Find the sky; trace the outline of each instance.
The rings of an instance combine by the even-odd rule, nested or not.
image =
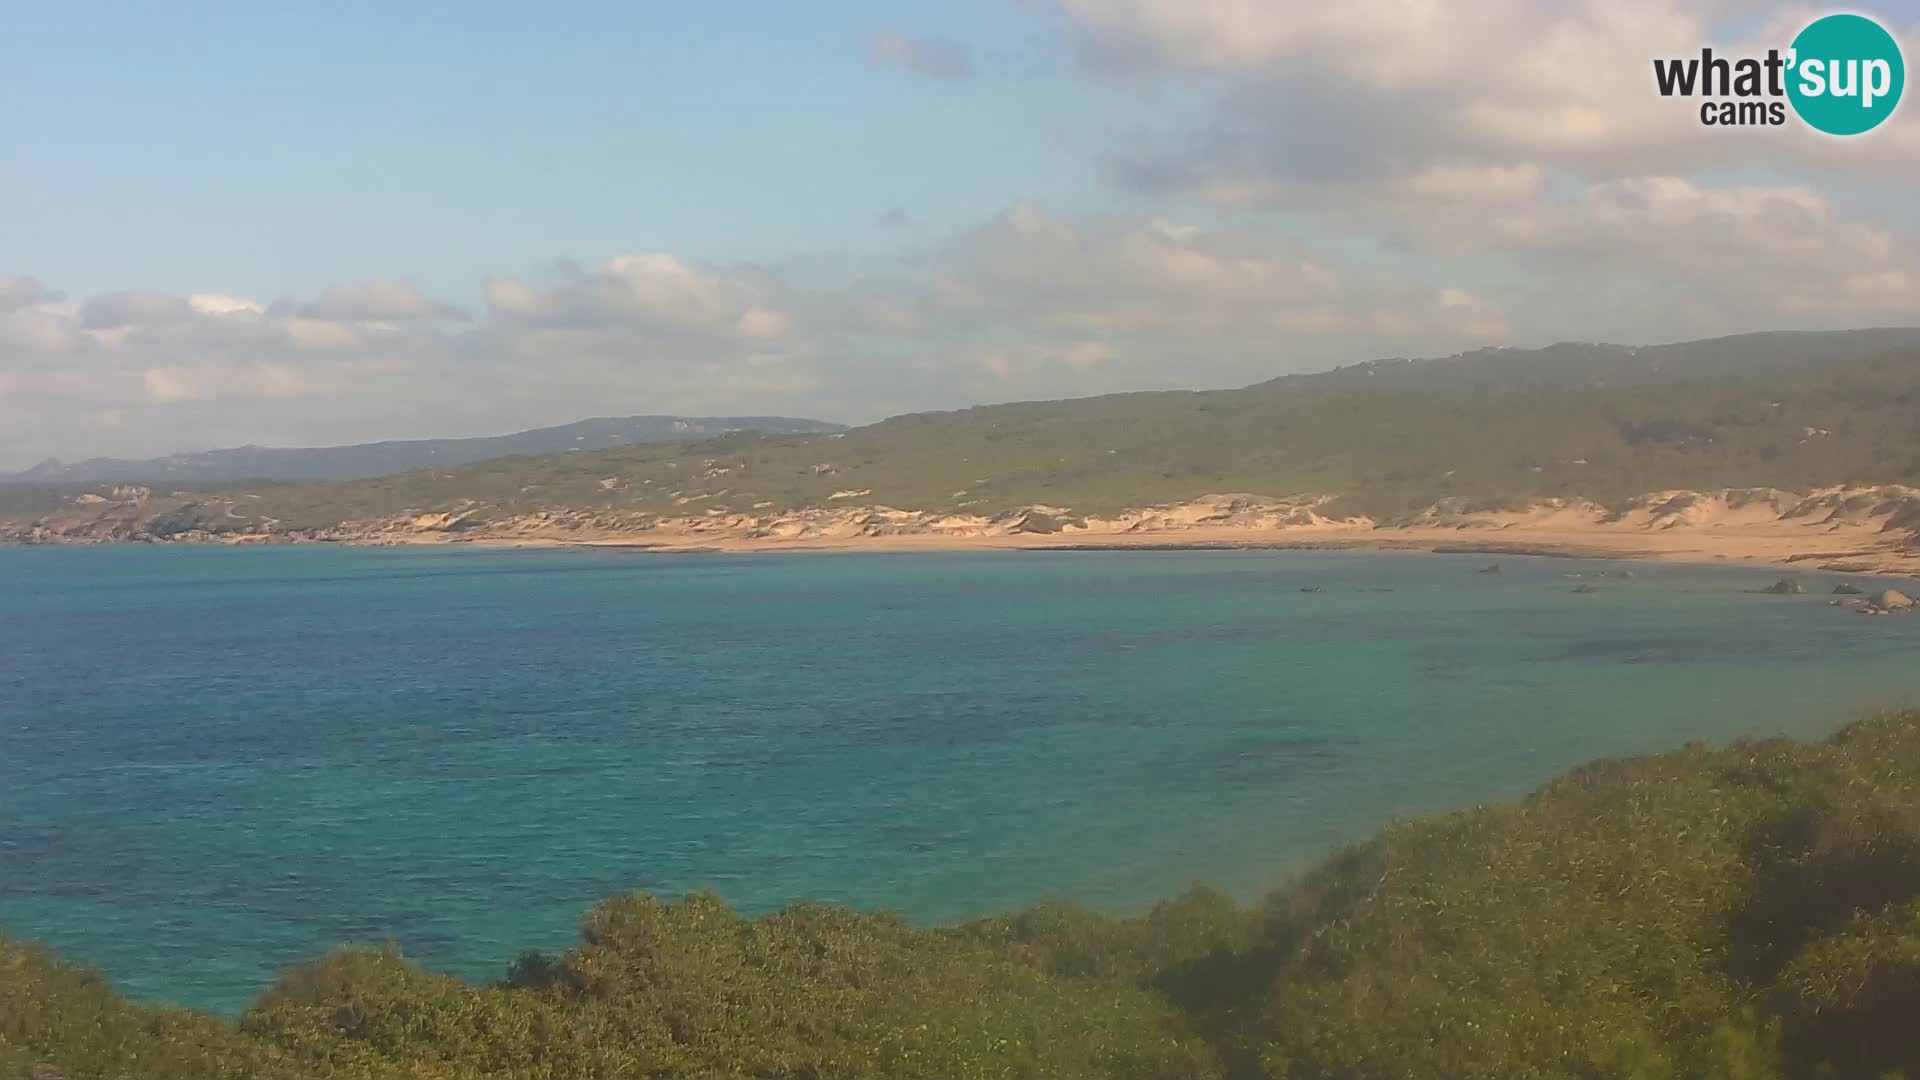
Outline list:
[[[1572,340],[1648,343],[1763,329],[1920,324],[1920,123],[1910,102],[1872,134],[1841,141],[1798,127],[1704,129],[1695,104],[1657,96],[1652,58],[1782,47],[1823,8],[1723,0],[1352,0],[1321,6],[1250,0],[1011,0],[628,3],[95,4],[9,4],[0,20],[0,470],[60,458],[499,433],[602,414],[785,414],[861,423],[899,412],[1146,389],[1227,387],[1358,360]],[[1864,8],[1911,48],[1920,40],[1920,0]]]

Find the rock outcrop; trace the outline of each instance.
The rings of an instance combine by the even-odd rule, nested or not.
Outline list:
[[[1888,589],[1880,592],[1871,597],[1865,605],[1864,610],[1873,613],[1891,613],[1911,611],[1915,606],[1915,600],[1898,590]]]

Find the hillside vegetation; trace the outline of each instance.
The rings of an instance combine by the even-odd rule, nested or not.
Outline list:
[[[159,488],[139,508],[161,534],[311,530],[408,513],[467,511],[471,525],[546,509],[665,516],[781,512],[831,506],[884,505],[907,510],[995,514],[1042,504],[1084,515],[1179,502],[1214,493],[1339,496],[1334,510],[1394,520],[1446,498],[1491,509],[1551,496],[1582,496],[1611,505],[1655,490],[1886,484],[1920,482],[1920,343],[1886,352],[1879,347],[1915,331],[1763,336],[1636,350],[1607,346],[1562,346],[1529,352],[1493,350],[1440,360],[1370,364],[1228,391],[1131,394],[907,415],[845,432],[806,435],[730,434],[719,438],[536,457],[513,457],[340,483]],[[76,493],[42,488],[0,489],[0,521],[28,522]],[[1730,377],[1742,358],[1766,374]]]
[[[841,426],[812,420],[778,417],[713,417],[633,416],[600,418],[497,436],[387,441],[340,446],[291,448],[252,446],[174,454],[168,457],[138,460],[97,458],[72,463],[50,458],[25,471],[0,480],[26,484],[202,484],[234,481],[337,480],[376,476],[430,466],[451,466],[506,456],[546,454],[666,441],[699,439],[737,431],[798,433],[842,430]]]
[[[1364,381],[1411,387],[1490,393],[1718,381],[1835,365],[1883,353],[1920,349],[1920,328],[1884,328],[1827,332],[1781,331],[1751,333],[1652,346],[1631,346],[1565,342],[1538,349],[1484,348],[1441,359],[1368,361],[1327,372],[1281,377],[1276,383]]]
[[[1252,909],[1199,889],[1132,919],[1108,919],[1058,904],[947,928],[917,928],[893,916],[804,903],[755,920],[704,894],[672,903],[639,894],[604,901],[584,919],[580,944],[562,956],[525,955],[496,985],[475,986],[417,969],[392,949],[348,948],[288,973],[237,1022],[120,1001],[101,980],[34,947],[0,939],[0,1075],[166,1077],[187,1076],[1224,1077],[1355,1080],[1442,1076],[1458,1080],[1920,1077],[1920,807],[1920,712],[1861,721],[1819,745],[1775,740],[1596,763],[1568,774],[1523,801],[1397,825],[1342,852]]]
[[[1083,514],[1180,501],[1215,492],[1342,495],[1351,510],[1391,517],[1448,497],[1508,503],[1552,495],[1581,495],[1609,503],[1659,489],[1770,486],[1798,490],[1826,484],[1908,482],[1920,479],[1920,349],[1823,368],[1718,382],[1571,388],[1499,395],[1346,381],[1271,383],[1234,391],[1129,395],[908,415],[839,435],[796,437],[737,435],[696,443],[492,462],[355,483],[260,491],[248,513],[315,525],[417,509],[451,509],[471,500],[505,515],[561,506],[672,514],[829,506],[835,495],[902,508],[996,513],[1031,504],[1062,506]]]

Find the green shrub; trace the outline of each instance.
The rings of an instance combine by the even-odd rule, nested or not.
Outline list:
[[[1218,1073],[1209,1047],[1186,1029],[1178,1012],[1144,988],[1054,976],[1027,959],[958,933],[914,928],[897,917],[808,903],[759,919],[741,918],[716,897],[699,893],[675,904],[639,894],[604,901],[585,918],[581,945],[558,959],[522,957],[508,986],[477,988],[415,969],[391,952],[345,951],[290,974],[246,1017],[246,1030],[331,1076],[582,1075],[720,1076],[1206,1076]]]
[[[0,1077],[29,1076],[159,1078],[195,1077],[218,1078],[291,1073],[293,1066],[270,1048],[243,1037],[217,1018],[185,1010],[134,1005],[117,996],[99,974],[55,959],[45,948],[0,937]]]
[[[1920,965],[1920,902],[1910,901],[1881,912],[1860,914],[1841,932],[1819,941],[1795,959],[1779,979],[1778,1004],[1783,1015],[1789,1052],[1799,1067],[1809,1073],[1822,1068],[1842,1076],[1920,1075]]]
[[[638,894],[605,900],[583,919],[580,944],[560,956],[524,955],[498,985],[476,986],[413,967],[394,950],[345,949],[287,973],[239,1022],[124,1002],[96,975],[59,962],[43,949],[0,939],[0,1076],[637,1077],[1269,1077],[1279,1080],[1718,1078],[1733,1080],[1920,1075],[1920,854],[1920,712],[1856,723],[1820,745],[1772,740],[1597,763],[1571,772],[1523,800],[1395,826],[1340,852],[1253,911],[1199,888],[1135,918],[1114,919],[1058,903],[947,928],[918,928],[898,916],[809,903],[749,919],[707,893],[672,902]]]

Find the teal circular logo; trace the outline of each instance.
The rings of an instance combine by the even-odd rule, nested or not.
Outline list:
[[[1810,23],[1794,40],[1787,96],[1799,117],[1818,131],[1837,136],[1854,136],[1875,128],[1893,113],[1901,97],[1905,79],[1904,60],[1896,39],[1875,21],[1855,14],[1832,14]]]

